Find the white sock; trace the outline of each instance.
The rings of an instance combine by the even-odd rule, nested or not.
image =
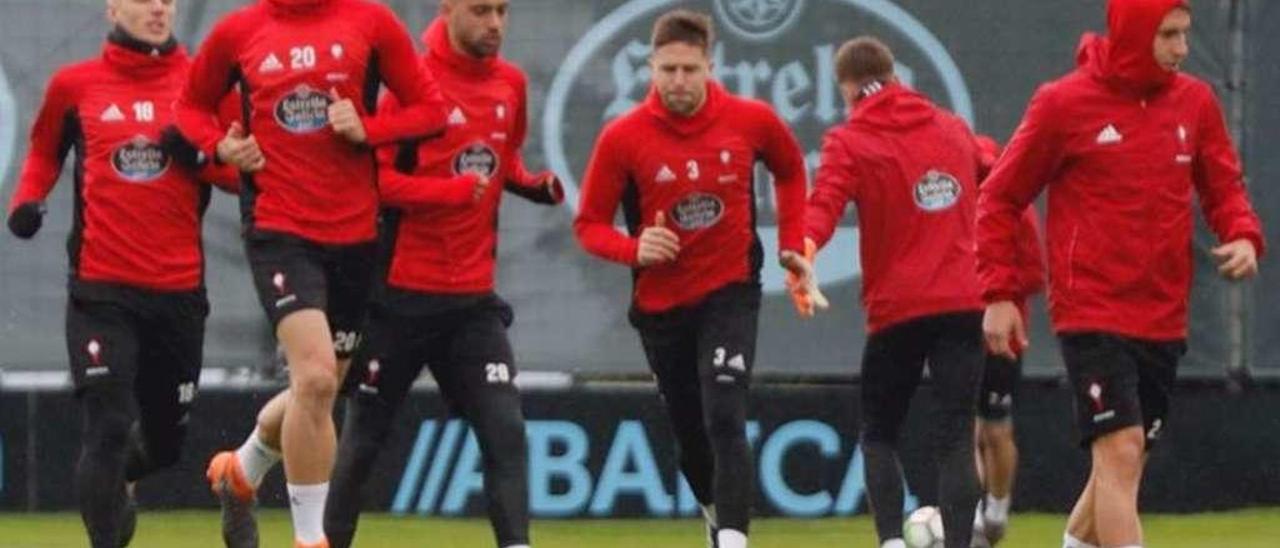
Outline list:
[[[985,500],[985,519],[990,522],[1003,523],[1008,521],[1008,515],[1011,504],[1011,497],[997,498],[988,494]]]
[[[1063,548],[1100,548],[1100,547],[1087,543],[1070,535],[1069,533],[1064,533],[1063,540]]]
[[[884,541],[881,545],[881,548],[908,548],[904,540],[900,538],[895,538]]]
[[[704,517],[704,518],[712,527],[716,527],[717,523],[717,518],[714,504],[700,506]]]
[[[717,534],[717,542],[719,548],[747,548],[747,536],[742,532],[732,529],[720,529]]]
[[[240,464],[248,481],[256,489],[261,483],[266,474],[283,458],[280,452],[267,446],[261,439],[259,435],[259,431],[256,427],[236,452]]]
[[[315,544],[326,540],[323,527],[323,519],[326,499],[329,489],[329,482],[307,485],[288,484],[287,489],[290,499],[292,517],[296,540],[304,544]]]
[[[983,512],[980,506],[975,509],[975,514],[973,526],[975,531],[983,530],[984,528]]]

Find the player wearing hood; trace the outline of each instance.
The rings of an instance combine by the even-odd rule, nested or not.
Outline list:
[[[1092,471],[1067,525],[1063,546],[1142,546],[1137,500],[1145,454],[1167,429],[1169,399],[1187,334],[1187,305],[1192,272],[1193,193],[1198,197],[1207,222],[1222,244],[1212,250],[1221,274],[1232,281],[1254,276],[1264,246],[1260,224],[1248,200],[1238,157],[1227,131],[1219,103],[1209,85],[1178,70],[1188,55],[1191,15],[1189,3],[1178,0],[1111,0],[1108,5],[1108,36],[1084,35],[1075,72],[1041,87],[1032,98],[1026,114],[982,190],[978,221],[978,266],[987,308],[983,326],[991,351],[1011,357],[1025,341],[1025,329],[1015,303],[1018,276],[1012,262],[1018,213],[1048,186],[1047,241],[1050,275],[1050,311],[1073,389],[1081,446],[1092,451]]]

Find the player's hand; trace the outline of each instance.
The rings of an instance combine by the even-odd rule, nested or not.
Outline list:
[[[654,225],[645,228],[640,235],[637,251],[636,261],[639,266],[644,267],[671,262],[675,261],[680,251],[679,235],[665,227],[665,214],[660,211],[656,215]]]
[[[8,227],[15,236],[24,239],[32,238],[42,226],[42,220],[45,209],[43,202],[26,202],[13,209],[7,220]]]
[[[260,171],[265,165],[265,158],[254,136],[247,135],[239,122],[231,122],[226,135],[217,143],[216,152],[219,160],[236,168],[241,171],[250,173]]]
[[[362,144],[366,142],[367,136],[363,123],[353,101],[342,98],[335,88],[331,88],[329,93],[332,101],[328,108],[328,117],[330,125],[334,132],[355,144]]]
[[[792,251],[784,251],[780,253],[780,263],[787,270],[786,279],[786,285],[798,314],[803,318],[808,318],[814,316],[817,310],[825,310],[829,308],[829,302],[820,290],[813,268],[816,251],[816,245],[811,239],[805,238],[805,251],[803,256]]]
[[[483,174],[472,172],[466,175],[472,183],[472,203],[479,203],[485,194],[491,183],[491,179]]]
[[[1017,306],[1011,301],[999,301],[987,305],[983,319],[983,331],[988,351],[992,354],[1005,357],[1011,360],[1016,360],[1018,356],[1029,344],[1021,314]]]
[[[554,172],[546,171],[539,175],[541,182],[541,187],[543,188],[553,204],[559,204],[563,202],[564,198],[564,192],[563,185],[560,179]]]
[[[1252,242],[1246,239],[1239,239],[1217,247],[1210,251],[1219,263],[1219,273],[1230,280],[1240,280],[1250,278],[1256,275],[1258,271],[1256,251]]]

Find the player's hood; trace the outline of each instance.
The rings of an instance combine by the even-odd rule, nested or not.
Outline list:
[[[1154,53],[1154,41],[1161,22],[1172,9],[1189,7],[1187,0],[1110,0],[1108,4],[1108,35],[1104,37],[1091,33],[1084,33],[1077,51],[1077,64],[1095,77],[1118,89],[1144,95],[1153,93],[1172,83],[1178,74],[1163,68],[1156,61]]]
[[[456,71],[479,76],[484,76],[490,74],[499,66],[499,55],[483,58],[479,58],[457,51],[449,39],[447,21],[442,17],[438,17],[429,24],[422,36],[423,43],[426,47],[431,58]]]
[[[866,125],[883,129],[900,129],[918,126],[932,121],[938,111],[929,100],[919,93],[898,83],[887,83],[858,102],[852,112],[850,120],[853,125]]]
[[[174,67],[186,63],[188,59],[186,50],[172,37],[164,44],[157,46],[136,39],[119,27],[109,33],[102,52],[103,59],[110,66],[122,72],[141,78],[152,78],[171,74]]]
[[[670,111],[663,103],[656,87],[651,87],[649,94],[645,101],[645,108],[652,115],[664,123],[668,128],[681,135],[692,135],[702,132],[713,124],[718,118],[723,110],[726,100],[727,93],[721,84],[713,80],[707,80],[707,96],[704,105],[692,116],[681,116]]]

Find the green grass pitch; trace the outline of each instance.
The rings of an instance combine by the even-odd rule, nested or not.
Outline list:
[[[536,520],[533,527],[534,545],[540,548],[658,548],[674,547],[702,548],[701,523],[690,520]],[[1280,546],[1280,508],[1215,514],[1145,516],[1146,546],[1162,548],[1229,546],[1236,548]],[[380,547],[486,548],[494,544],[485,521],[479,520],[430,519],[371,514],[363,516],[357,546]],[[875,547],[873,527],[868,517],[849,519],[796,520],[792,519],[760,519],[753,522],[752,548],[776,548]],[[213,511],[159,511],[142,513],[133,548],[220,547],[218,515]],[[55,548],[86,546],[86,541],[77,514],[30,514],[0,513],[0,546],[16,548]],[[1059,547],[1065,516],[1037,514],[1015,514],[1008,538],[1001,547]],[[291,547],[288,515],[281,511],[266,511],[261,514],[263,548]]]

